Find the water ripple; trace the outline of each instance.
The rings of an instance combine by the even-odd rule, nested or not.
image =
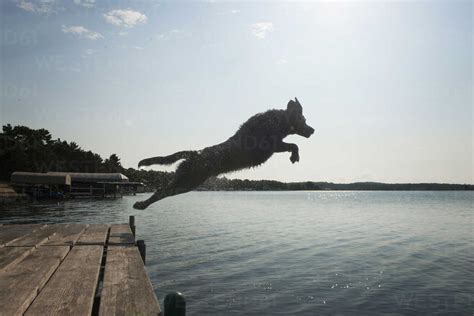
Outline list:
[[[129,215],[136,215],[137,237],[147,241],[147,268],[160,301],[170,291],[179,290],[187,296],[188,315],[221,315],[230,313],[252,315],[297,314],[304,315],[327,314],[350,315],[409,314],[438,314],[461,315],[473,313],[474,273],[473,192],[360,192],[195,192],[163,200],[144,211],[135,211],[131,207],[141,196],[112,200],[85,200],[60,203],[42,203],[26,206],[0,206],[0,222],[54,222],[113,223],[126,222]]]

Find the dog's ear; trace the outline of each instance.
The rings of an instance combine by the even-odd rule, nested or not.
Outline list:
[[[295,105],[295,101],[294,101],[290,99],[287,105],[287,110],[289,110]]]
[[[289,101],[287,106],[287,110],[286,111],[290,114],[296,113],[297,114],[301,114],[302,112],[302,108],[297,99],[295,97],[296,101],[296,102],[292,100]]]

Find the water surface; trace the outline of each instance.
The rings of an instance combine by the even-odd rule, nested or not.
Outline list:
[[[133,210],[131,206],[145,195],[114,200],[79,200],[56,203],[41,203],[25,206],[0,206],[0,222],[61,222],[110,223],[127,222],[129,215],[136,215],[137,238],[146,240],[147,247],[147,269],[161,303],[167,292],[179,290],[187,297],[187,314],[194,315],[246,314],[250,315],[291,314],[311,315],[318,314],[440,314],[472,315],[474,311],[474,255],[473,210],[474,192],[318,192],[193,192],[160,201],[144,211]]]

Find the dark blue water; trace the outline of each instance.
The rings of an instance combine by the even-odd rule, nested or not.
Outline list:
[[[176,290],[183,292],[187,299],[187,311],[189,315],[260,314],[337,314],[341,315],[418,314],[474,315],[474,251],[473,212],[474,192],[193,192],[158,202],[145,211],[134,211],[130,205],[146,196],[128,197],[116,200],[88,201],[70,201],[58,204],[40,204],[17,207],[0,206],[0,222],[74,222],[95,223],[128,222],[128,215],[136,215],[138,237],[147,242],[147,268],[160,302],[166,293]]]

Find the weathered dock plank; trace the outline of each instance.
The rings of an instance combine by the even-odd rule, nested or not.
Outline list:
[[[92,311],[95,291],[99,277],[99,273],[103,250],[103,246],[82,246],[76,245],[71,250],[66,257],[57,270],[28,309],[25,315],[90,315]]]
[[[84,224],[67,224],[65,225],[61,225],[55,229],[55,235],[53,236],[46,242],[42,245],[53,246],[74,245],[80,236],[88,226]],[[58,225],[53,225],[56,226]]]
[[[38,292],[44,285],[59,265],[62,259],[65,257],[69,250],[69,246],[59,246],[55,247],[41,247],[32,251],[29,255],[12,267],[0,273],[0,303],[2,315],[19,315],[23,314],[36,296]]]
[[[79,238],[76,243],[76,245],[105,245],[106,240],[109,227],[109,225],[96,224],[94,225],[89,225]]]
[[[151,283],[148,277],[131,229],[130,224],[112,225],[61,224],[45,225],[3,225],[0,229],[0,262],[0,315],[48,315],[52,314],[71,315],[91,315],[98,306],[100,315],[156,315],[160,313],[160,308]],[[105,246],[107,249],[107,257],[103,282],[100,274]],[[100,305],[94,307],[96,293],[100,298]]]
[[[56,234],[56,231],[60,230],[64,226],[67,224],[56,224],[54,225],[48,225],[23,236],[13,241],[6,243],[6,246],[17,247],[28,247],[37,246],[42,244],[46,242]]]
[[[0,273],[10,267],[14,265],[20,261],[32,252],[35,248],[33,247],[2,247],[4,248],[0,248]]]
[[[158,315],[160,312],[160,308],[153,290],[152,285],[147,275],[141,258],[138,249],[133,246],[109,246],[107,256],[104,280],[99,311],[99,315]]]
[[[111,245],[133,245],[135,242],[135,240],[130,227],[128,224],[114,224],[116,225],[111,225],[110,232],[109,241],[107,242]]]
[[[11,224],[7,225],[3,225],[0,230],[0,247],[4,247],[7,243],[12,242],[26,235],[31,233],[44,227],[46,225],[40,224]]]

